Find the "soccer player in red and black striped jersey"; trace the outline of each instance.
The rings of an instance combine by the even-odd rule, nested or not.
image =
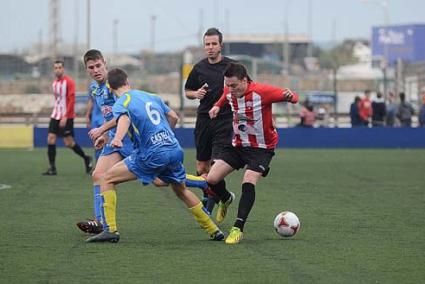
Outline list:
[[[60,60],[56,60],[53,65],[54,74],[56,78],[52,84],[55,101],[50,121],[47,140],[48,144],[48,156],[50,167],[43,175],[51,176],[52,175],[57,175],[56,164],[55,166],[56,152],[56,141],[58,136],[63,138],[64,145],[72,150],[84,160],[86,172],[90,174],[92,167],[92,158],[86,155],[80,146],[74,141],[74,128],[73,126],[75,115],[74,109],[75,105],[75,83],[72,78],[64,74],[64,61]]]
[[[269,165],[274,154],[274,150],[278,141],[278,135],[273,123],[272,114],[272,104],[279,102],[298,103],[298,95],[290,90],[251,81],[244,66],[237,63],[230,63],[225,72],[225,87],[222,95],[208,113],[213,120],[223,106],[230,105],[233,115],[233,129],[234,133],[232,145],[225,148],[211,168],[207,178],[212,190],[220,197],[219,210],[224,217],[227,213],[227,208],[233,200],[232,194],[216,185],[226,176],[236,169],[246,168],[242,183],[242,193],[239,204],[237,218],[226,240],[226,244],[236,244],[240,242],[243,236],[244,225],[253,206],[255,198],[255,186],[261,176],[266,176],[269,170]]]

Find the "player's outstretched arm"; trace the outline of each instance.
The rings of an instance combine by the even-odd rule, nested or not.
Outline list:
[[[87,102],[85,118],[86,120],[86,124],[87,128],[90,128],[91,124],[91,116],[93,109],[93,103],[92,99],[89,98],[88,102]]]

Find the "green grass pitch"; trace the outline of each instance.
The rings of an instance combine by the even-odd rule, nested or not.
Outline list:
[[[0,283],[271,283],[423,283],[425,278],[425,150],[278,150],[273,160],[271,174],[257,185],[256,202],[245,228],[245,238],[239,245],[229,246],[222,242],[210,242],[207,236],[197,225],[189,213],[168,188],[144,187],[136,182],[120,185],[118,191],[118,207],[117,220],[122,240],[117,244],[85,244],[86,236],[75,228],[75,222],[92,216],[91,178],[84,174],[83,162],[68,149],[59,149],[57,157],[58,177],[44,177],[39,174],[47,168],[46,149],[37,149],[32,151],[0,151],[0,183],[12,186],[0,190]],[[293,239],[282,239],[274,231],[272,225],[275,215],[282,210],[294,211],[301,219],[301,230]],[[231,174],[227,179],[228,187],[235,192],[239,201],[241,171]],[[237,209],[237,201],[230,209],[229,215],[221,227],[227,233],[233,223]],[[188,173],[194,170],[194,150],[186,150],[186,163]]]

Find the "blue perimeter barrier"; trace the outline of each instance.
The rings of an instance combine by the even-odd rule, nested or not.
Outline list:
[[[278,148],[425,148],[425,128],[383,128],[315,128],[311,129],[299,128],[286,128],[278,129],[279,137]],[[175,131],[176,136],[183,148],[194,148],[194,143],[193,128],[176,128]],[[35,127],[34,130],[34,147],[46,147],[48,129]],[[84,128],[75,128],[75,135],[77,143],[84,147],[91,147],[92,144],[87,134],[88,129]],[[58,146],[63,146],[62,139],[58,139]]]

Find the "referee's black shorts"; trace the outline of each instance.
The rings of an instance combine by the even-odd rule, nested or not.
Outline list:
[[[194,132],[195,137],[196,151],[196,159],[199,161],[206,161],[216,159],[223,150],[224,147],[231,145],[232,138],[233,134],[232,117],[231,115],[227,116],[219,117],[211,120],[208,114],[206,115],[198,115]]]
[[[74,119],[71,118],[66,121],[65,127],[62,128],[59,126],[60,120],[58,120],[51,118],[50,120],[48,133],[52,133],[55,134],[60,137],[74,136]]]

